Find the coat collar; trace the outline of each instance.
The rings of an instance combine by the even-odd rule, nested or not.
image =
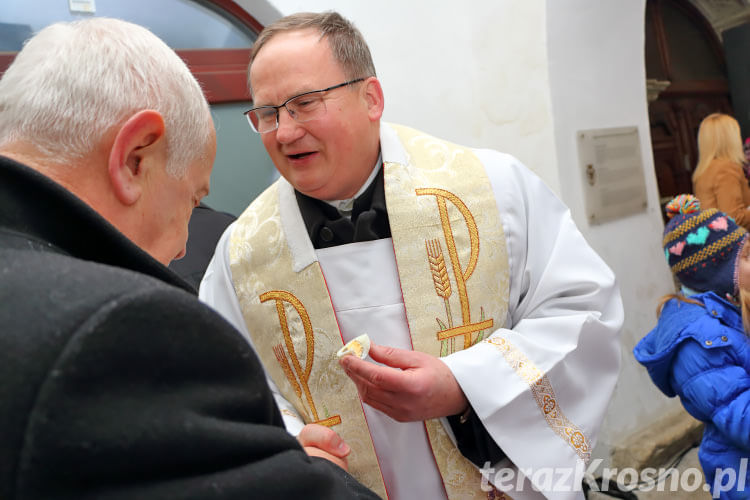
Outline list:
[[[737,330],[743,331],[743,327],[741,317],[736,306],[721,298],[713,292],[708,292],[699,296],[710,314],[718,319],[723,323]]]
[[[195,294],[193,287],[141,249],[89,206],[65,188],[35,170],[8,158],[0,156],[0,231],[7,231],[18,234],[25,238],[42,242],[49,251],[70,255],[76,258],[127,269],[150,276]]]

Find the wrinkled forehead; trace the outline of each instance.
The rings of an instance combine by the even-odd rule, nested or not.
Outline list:
[[[249,81],[255,106],[277,104],[297,94],[326,87],[336,83],[344,77],[344,71],[334,57],[327,40],[313,29],[305,29],[277,34],[267,42],[258,53],[250,68]]]

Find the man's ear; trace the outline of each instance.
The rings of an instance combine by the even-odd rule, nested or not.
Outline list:
[[[368,112],[368,116],[371,121],[378,121],[382,115],[384,107],[384,96],[382,88],[379,81],[376,77],[369,77],[364,84],[364,96],[367,104]]]
[[[157,146],[165,140],[165,126],[163,118],[159,112],[152,110],[143,110],[136,113],[126,120],[116,132],[109,155],[108,172],[110,181],[117,199],[125,205],[133,205],[142,195],[145,167],[151,164],[150,160],[153,155],[158,153]]]

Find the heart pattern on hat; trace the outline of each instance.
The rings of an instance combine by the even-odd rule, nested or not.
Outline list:
[[[669,249],[669,253],[671,253],[678,256],[682,255],[683,250],[686,244],[685,240],[672,245]]]
[[[705,226],[701,226],[695,231],[688,234],[685,241],[689,244],[694,245],[704,245],[710,233],[709,229]]]
[[[726,231],[728,228],[728,222],[726,217],[719,217],[711,222],[708,226],[712,229],[715,230],[722,230]]]
[[[735,297],[738,291],[736,275],[737,260],[742,247],[748,239],[748,233],[729,215],[713,208],[701,210],[699,202],[693,195],[680,195],[667,203],[666,212],[669,220],[665,226],[663,235],[662,248],[672,272],[683,288],[696,292],[714,292],[720,297],[730,296]]]

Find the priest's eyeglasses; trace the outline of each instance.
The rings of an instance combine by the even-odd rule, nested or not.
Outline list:
[[[326,112],[324,93],[365,80],[365,78],[358,78],[320,90],[310,91],[292,97],[279,106],[268,105],[252,108],[244,113],[253,131],[260,134],[268,133],[277,129],[279,125],[279,111],[283,106],[292,118],[299,123],[310,121],[324,116]]]

